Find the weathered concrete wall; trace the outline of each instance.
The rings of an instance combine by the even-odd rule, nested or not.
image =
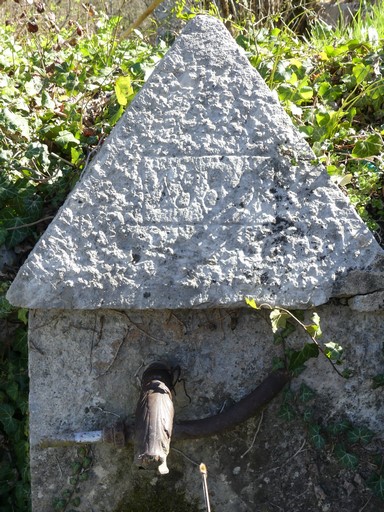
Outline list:
[[[76,449],[66,448],[38,449],[37,444],[46,436],[56,437],[65,432],[99,429],[114,423],[118,418],[132,420],[139,393],[138,380],[144,366],[160,358],[181,366],[186,389],[192,400],[190,404],[181,382],[177,385],[174,400],[177,419],[194,419],[212,414],[250,392],[270,371],[273,357],[281,354],[281,347],[274,346],[266,312],[256,313],[250,309],[227,311],[217,309],[204,311],[121,312],[117,311],[82,312],[34,312],[31,319],[30,356],[31,391],[31,449],[34,510],[40,512],[52,511],[52,501],[68,488],[73,463],[77,460]],[[225,512],[283,509],[304,512],[335,510],[358,512],[362,495],[354,479],[357,472],[349,473],[338,468],[338,474],[332,474],[336,466],[320,460],[322,455],[312,447],[302,425],[296,422],[288,423],[277,414],[281,398],[266,409],[255,446],[242,458],[251,444],[259,422],[259,417],[226,434],[202,440],[180,442],[172,445],[197,463],[203,461],[208,465],[211,499],[215,509]],[[325,339],[337,341],[344,346],[346,358],[345,366],[353,369],[353,375],[348,381],[338,377],[324,359],[313,360],[294,386],[303,380],[316,391],[315,407],[318,417],[326,421],[346,417],[358,425],[365,424],[381,434],[384,414],[380,389],[372,391],[370,378],[383,369],[382,340],[378,334],[384,330],[384,313],[354,313],[346,306],[334,304],[319,308]],[[92,464],[87,481],[80,483],[81,511],[114,512],[122,500],[128,501],[135,487],[145,496],[149,488],[165,491],[186,490],[188,500],[196,499],[203,504],[199,469],[177,452],[172,450],[168,459],[171,475],[163,477],[133,468],[133,449],[118,450],[105,445],[92,449]],[[293,347],[300,347],[305,339],[297,330],[287,341]],[[378,512],[377,503],[374,499],[365,511]],[[351,483],[350,496],[343,490],[344,482]],[[168,499],[165,494],[160,494],[158,500]],[[340,487],[336,493],[332,485]],[[303,451],[294,456],[301,446]]]

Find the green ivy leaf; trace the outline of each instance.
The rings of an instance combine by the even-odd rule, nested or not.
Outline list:
[[[283,420],[288,422],[293,420],[295,418],[296,414],[293,408],[290,404],[286,403],[283,403],[279,410],[279,415]]]
[[[289,370],[292,371],[302,368],[306,361],[314,357],[318,357],[319,351],[318,346],[314,343],[308,343],[299,351],[287,351],[288,365]]]
[[[11,133],[20,133],[22,137],[28,140],[30,137],[30,131],[27,119],[19,114],[13,112],[9,109],[6,106],[0,114],[0,123],[4,126],[5,130]]]
[[[15,493],[16,503],[20,511],[21,510],[25,510],[29,509],[29,501],[30,491],[29,486],[27,482],[20,481],[16,483],[15,488]]]
[[[25,308],[19,308],[18,311],[17,316],[19,321],[20,321],[25,325],[29,324],[28,323],[28,314],[29,310]]]
[[[3,426],[5,431],[8,435],[14,434],[17,430],[19,426],[19,423],[13,416],[15,412],[15,408],[11,405],[7,403],[2,403],[0,406],[0,422]]]
[[[287,322],[287,321],[290,317],[290,315],[279,309],[275,309],[270,313],[270,317],[272,328],[272,332],[275,333],[280,329],[282,329],[286,328]]]
[[[25,329],[24,328],[20,328],[16,330],[13,343],[12,344],[12,348],[13,350],[21,353],[22,355],[27,356],[28,352],[27,333]]]
[[[113,127],[121,117],[124,112],[124,108],[119,104],[118,103],[114,103],[109,106],[108,111],[108,120],[109,124]]]
[[[246,297],[245,300],[246,304],[252,308],[258,310],[262,308],[258,306],[256,302],[253,298]]]
[[[342,444],[338,444],[335,448],[335,455],[339,462],[347,469],[352,469],[356,468],[359,462],[359,461],[358,457],[354,454],[347,452]]]
[[[323,449],[325,445],[325,441],[324,437],[320,434],[321,429],[320,425],[315,424],[311,424],[308,428],[309,439],[310,441],[316,449]]]
[[[359,84],[363,82],[367,77],[370,73],[372,69],[370,65],[366,65],[361,62],[353,66],[352,71],[352,73],[356,80],[356,84]]]
[[[55,106],[55,102],[53,101],[51,97],[47,91],[43,90],[41,99],[42,105],[45,108],[49,110],[54,110]]]
[[[295,394],[291,388],[287,387],[283,392],[283,403],[293,403],[295,400]]]
[[[383,149],[383,142],[381,136],[378,134],[373,134],[369,136],[363,141],[360,141],[356,143],[352,151],[352,156],[358,158],[365,158],[377,155],[379,155]]]
[[[4,295],[0,295],[0,318],[6,318],[8,315],[14,311],[14,307],[10,304]]]
[[[301,98],[306,100],[310,100],[313,96],[313,91],[312,87],[308,86],[304,86],[300,88],[299,93]]]
[[[326,357],[330,359],[332,361],[338,364],[340,364],[342,359],[343,351],[343,347],[337,343],[331,341],[324,344],[326,348],[325,353]]]
[[[312,421],[313,420],[314,414],[312,410],[310,409],[305,409],[303,413],[303,418],[304,422],[308,423]]]
[[[353,374],[353,370],[350,368],[346,368],[342,371],[342,375],[345,379],[349,379]]]
[[[372,388],[375,389],[379,387],[384,386],[384,374],[379,374],[375,376],[374,376],[372,380]]]
[[[36,76],[35,75],[32,79],[24,83],[25,92],[26,92],[29,97],[34,97],[38,96],[42,88],[42,81],[40,77]]]
[[[376,495],[383,500],[384,500],[384,475],[375,473],[368,479],[367,483],[374,493]]]
[[[347,437],[349,442],[353,444],[360,443],[364,445],[369,444],[374,436],[374,434],[371,430],[366,427],[362,426],[364,427],[356,427],[349,431],[348,432]]]
[[[70,146],[76,145],[80,144],[80,142],[70,131],[66,130],[63,130],[59,132],[58,136],[54,139],[56,143],[63,147],[65,149],[67,149],[69,145]]]
[[[299,400],[304,403],[308,402],[309,401],[315,397],[315,392],[308,386],[304,383],[302,383],[299,390]]]
[[[319,315],[315,312],[312,316],[311,320],[313,324],[305,325],[305,328],[309,335],[315,338],[321,337],[322,333],[320,325],[320,319]]]
[[[275,357],[272,360],[272,370],[275,371],[279,369],[281,369],[285,368],[285,364],[284,362],[281,358]]]
[[[71,474],[74,475],[75,475],[79,474],[82,468],[81,463],[79,462],[75,462],[71,464]]]
[[[64,499],[55,499],[53,505],[54,510],[57,511],[64,511],[67,505],[67,501]]]
[[[7,387],[6,390],[7,395],[15,402],[17,402],[19,393],[19,387],[16,381],[12,381],[14,382],[10,382]]]
[[[82,461],[82,467],[84,468],[88,468],[90,467],[92,463],[92,459],[89,457],[84,457],[84,459]]]
[[[134,93],[131,81],[128,76],[123,76],[116,79],[115,89],[116,97],[119,105],[124,106],[128,105],[129,100],[133,95]]]
[[[345,419],[342,420],[338,422],[333,422],[329,424],[328,423],[327,429],[330,434],[336,436],[343,433],[347,431],[351,426],[349,421]]]

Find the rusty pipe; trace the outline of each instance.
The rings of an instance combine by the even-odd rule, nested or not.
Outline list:
[[[183,421],[178,422],[174,424],[173,439],[178,440],[192,439],[214,435],[235,427],[255,415],[259,410],[273,399],[283,388],[291,378],[289,372],[285,370],[277,370],[266,377],[256,389],[227,409],[220,413],[203,419]]]

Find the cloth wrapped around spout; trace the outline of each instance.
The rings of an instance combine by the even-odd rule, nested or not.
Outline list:
[[[168,368],[166,364],[158,362],[150,365],[144,373],[142,379],[141,392],[136,409],[135,434],[135,463],[139,466],[145,469],[158,469],[160,474],[165,474],[169,472],[167,465],[166,459],[169,452],[172,432],[174,415],[174,410],[172,398],[172,371]]]

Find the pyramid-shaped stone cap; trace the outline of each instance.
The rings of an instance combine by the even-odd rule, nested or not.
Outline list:
[[[252,296],[259,302],[298,308],[325,303],[331,297],[373,292],[384,288],[382,251],[340,190],[332,183],[323,168],[313,164],[314,156],[268,88],[222,24],[214,18],[199,16],[189,23],[116,127],[20,271],[9,291],[8,298],[12,304],[29,308],[124,309],[212,307],[218,305],[230,307],[244,304],[244,296]]]

